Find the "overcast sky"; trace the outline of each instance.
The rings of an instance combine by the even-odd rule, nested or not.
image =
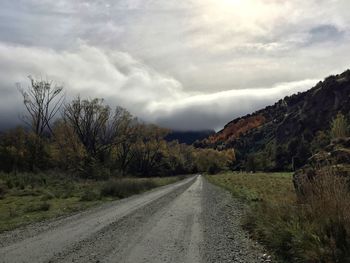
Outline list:
[[[68,99],[79,94],[83,97],[103,97],[112,105],[121,105],[142,119],[171,128],[188,130],[205,129],[219,129],[226,123],[234,118],[266,106],[287,95],[308,89],[326,76],[344,71],[350,64],[350,0],[128,0],[0,0],[0,123],[15,124],[21,111],[21,98],[15,86],[18,81],[24,86],[28,85],[27,75],[51,79],[65,86]]]

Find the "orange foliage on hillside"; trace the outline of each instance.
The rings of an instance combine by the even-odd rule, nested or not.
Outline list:
[[[245,133],[252,129],[259,127],[264,124],[266,120],[264,116],[260,114],[261,115],[256,115],[241,119],[236,122],[229,123],[223,130],[214,135],[208,138],[211,143],[215,143],[221,141],[227,141],[228,139],[232,139],[239,138],[240,135]]]

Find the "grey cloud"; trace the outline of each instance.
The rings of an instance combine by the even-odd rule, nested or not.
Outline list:
[[[251,111],[270,103],[291,92],[310,87],[310,83],[297,89],[290,86],[283,88],[279,86],[280,92],[268,97],[261,93],[259,99],[253,96],[257,90],[266,91],[282,82],[295,83],[309,79],[321,79],[328,75],[340,72],[349,66],[349,34],[350,18],[347,12],[350,7],[350,1],[316,0],[299,0],[291,1],[269,0],[220,1],[214,0],[165,1],[161,0],[98,0],[56,0],[3,0],[0,4],[0,66],[1,112],[14,116],[15,106],[21,103],[16,93],[11,90],[17,80],[25,83],[27,74],[43,75],[64,83],[70,96],[80,93],[90,96],[106,97],[111,104],[120,104],[145,120],[158,122],[170,127],[192,128],[217,128],[234,117]],[[225,92],[227,98],[219,97]],[[243,95],[233,95],[243,91]]]
[[[165,98],[172,99],[177,99],[182,93],[182,85],[170,77],[157,73],[151,68],[141,63],[126,53],[113,51],[109,52],[93,47],[82,45],[73,51],[56,51],[48,49],[27,47],[21,47],[10,45],[0,44],[0,68],[1,98],[2,112],[10,115],[14,118],[13,109],[13,105],[21,106],[21,99],[19,94],[15,88],[15,83],[19,81],[23,85],[27,85],[28,81],[25,76],[30,75],[55,80],[56,82],[64,85],[67,92],[68,99],[80,94],[85,97],[99,97],[106,98],[111,105],[120,105],[129,109],[135,114],[144,117],[145,111],[147,104],[153,100],[161,100]]]
[[[345,32],[337,28],[336,26],[327,24],[329,25],[321,25],[313,28],[309,31],[310,35],[310,43],[319,43],[331,41],[337,41],[344,37],[345,33]]]
[[[271,88],[266,88],[262,87],[248,90],[235,90],[220,92],[214,94],[200,95],[194,95],[183,98],[179,101],[171,103],[160,103],[154,106],[153,111],[157,112],[161,109],[165,109],[163,114],[156,119],[156,122],[168,127],[186,130],[192,127],[196,127],[200,129],[205,129],[209,127],[219,130],[226,123],[234,118],[247,114],[272,104],[286,95],[290,95],[294,93],[304,91],[314,85],[317,81],[313,79],[296,82],[280,83]]]
[[[287,94],[303,90],[312,86],[317,80],[310,80],[281,84],[272,88],[258,88],[254,90],[232,90],[207,94],[197,94],[186,91],[180,83],[171,77],[161,74],[131,57],[129,54],[120,52],[106,52],[94,47],[83,45],[73,52],[59,52],[47,49],[9,46],[2,44],[0,48],[0,60],[4,62],[0,67],[0,76],[2,104],[2,113],[9,116],[6,121],[10,119],[15,120],[23,109],[21,98],[15,87],[15,82],[20,82],[26,86],[28,82],[25,76],[29,74],[37,77],[45,71],[43,78],[52,79],[65,86],[68,100],[79,94],[85,97],[100,97],[105,98],[107,102],[113,106],[119,105],[125,107],[145,121],[154,122],[173,128],[182,129],[196,129],[213,128],[217,129],[235,116],[255,110],[280,98]]]

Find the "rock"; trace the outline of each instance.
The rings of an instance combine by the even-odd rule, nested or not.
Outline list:
[[[293,183],[296,190],[299,195],[303,195],[304,191],[303,186],[304,182],[311,180],[317,176],[321,174],[328,173],[335,174],[335,175],[349,178],[350,182],[350,138],[342,138],[340,139],[334,140],[323,150],[313,155],[302,168],[296,171],[293,176]]]

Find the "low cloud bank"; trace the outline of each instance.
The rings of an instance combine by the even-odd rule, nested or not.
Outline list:
[[[186,92],[181,83],[172,77],[161,74],[143,63],[135,59],[129,53],[114,51],[105,51],[98,48],[83,44],[69,51],[56,51],[49,49],[0,44],[0,80],[1,86],[0,93],[1,127],[12,126],[18,122],[23,109],[21,97],[15,86],[19,82],[23,86],[30,84],[26,76],[30,75],[52,80],[64,86],[69,100],[78,95],[89,98],[97,97],[106,99],[107,103],[113,106],[119,105],[125,107],[135,115],[148,122],[153,122],[173,129],[190,130],[206,129],[211,128],[218,129],[231,119],[258,109],[272,103],[285,96],[311,88],[317,80],[305,80],[296,82],[282,83],[270,88],[261,87],[254,89],[232,90],[210,93]]]

